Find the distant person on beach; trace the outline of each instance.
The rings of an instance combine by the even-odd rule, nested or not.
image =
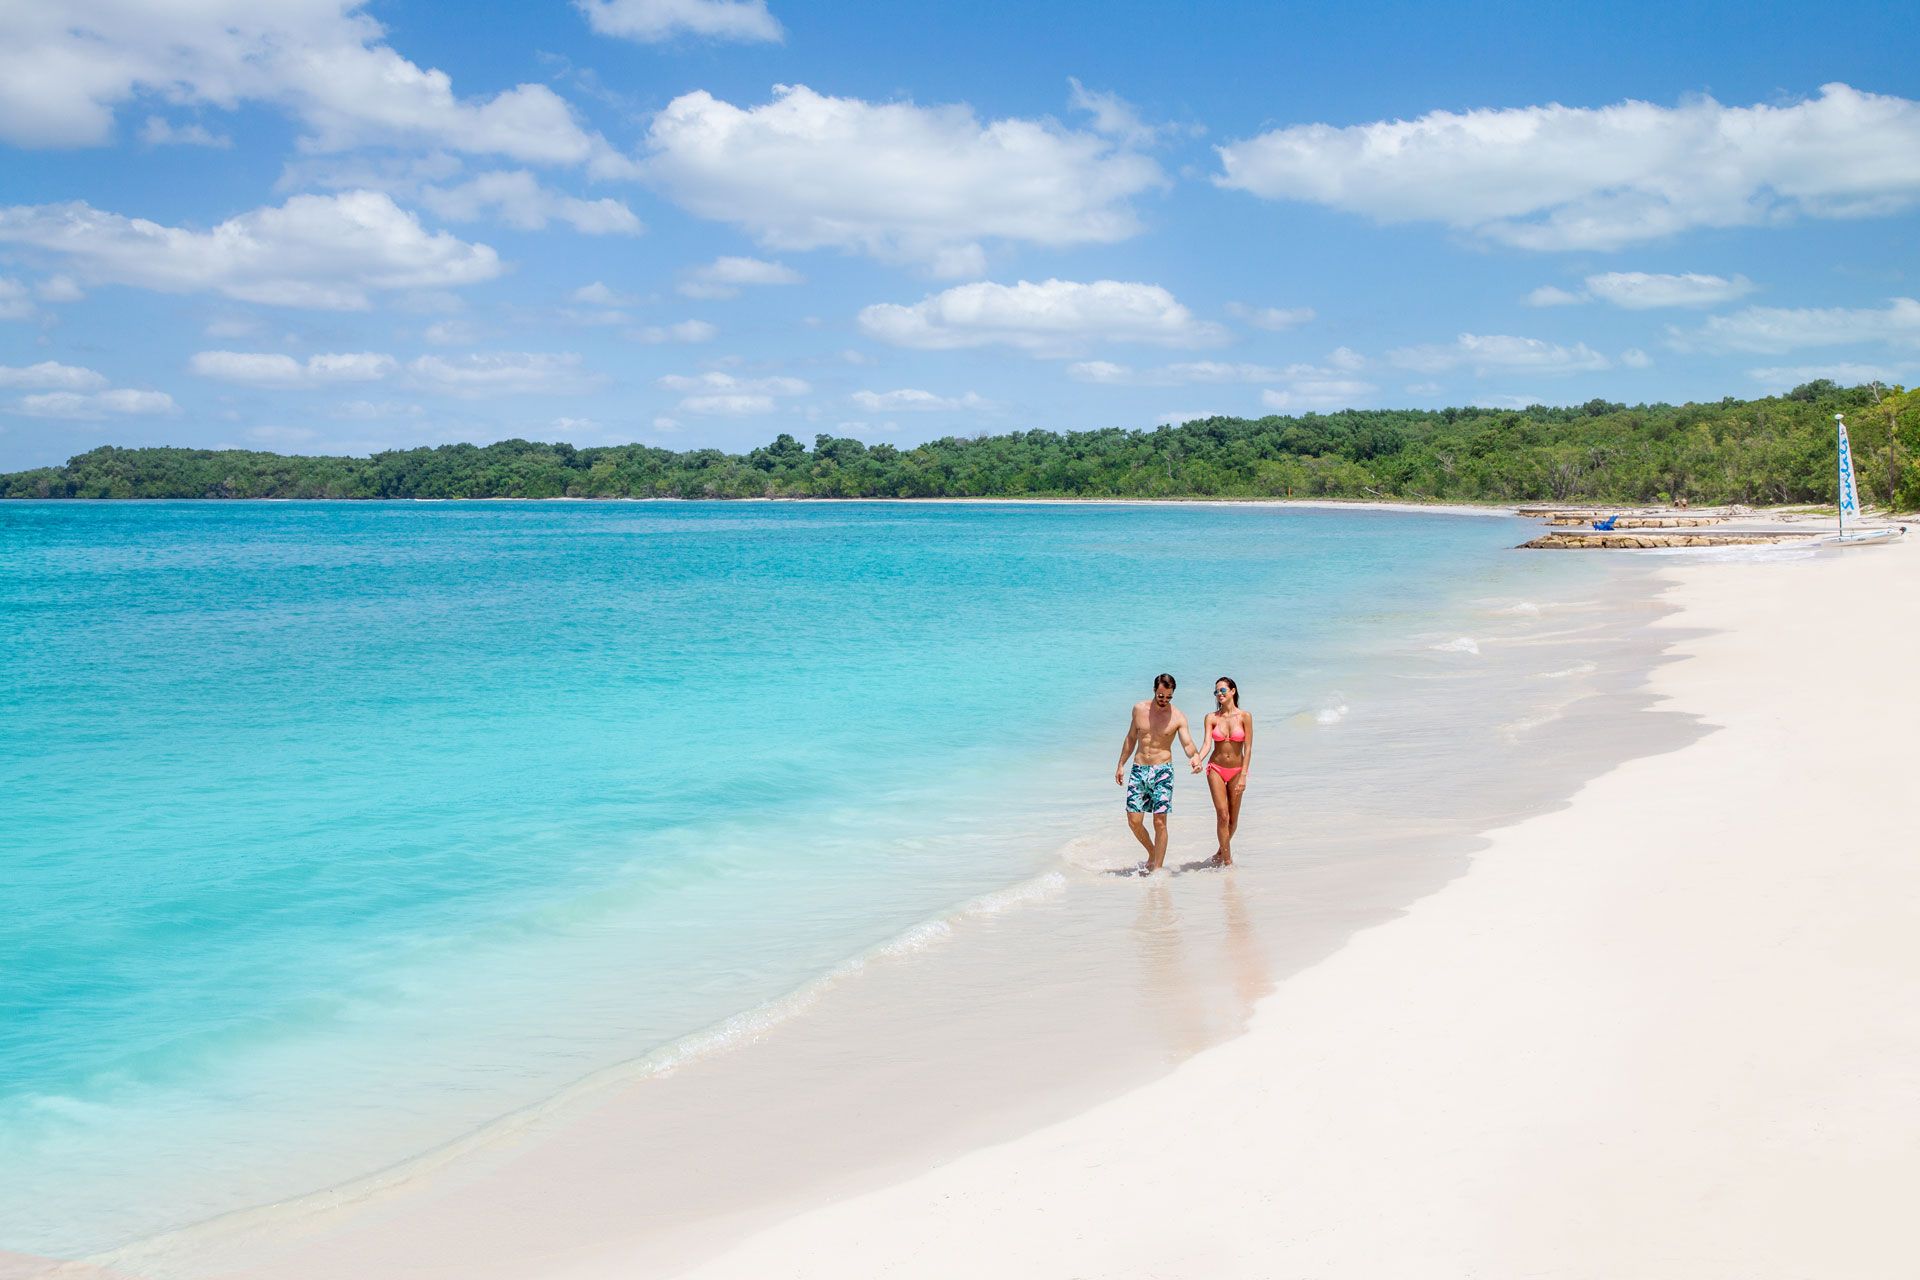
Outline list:
[[[1215,681],[1216,710],[1205,717],[1202,733],[1212,746],[1205,767],[1207,784],[1216,810],[1218,849],[1212,861],[1215,866],[1232,866],[1231,840],[1236,831],[1249,770],[1253,740],[1251,715],[1239,707],[1237,683],[1224,675]]]
[[[1126,810],[1130,830],[1149,855],[1141,874],[1150,875],[1162,867],[1168,847],[1168,824],[1174,780],[1171,749],[1176,734],[1188,758],[1192,773],[1201,771],[1201,754],[1193,742],[1185,716],[1171,704],[1176,682],[1172,675],[1164,673],[1155,676],[1152,699],[1135,703],[1114,776],[1116,784],[1127,787]],[[1149,837],[1145,824],[1149,814],[1153,820],[1153,835]]]

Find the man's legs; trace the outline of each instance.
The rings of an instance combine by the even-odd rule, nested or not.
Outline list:
[[[1145,822],[1146,814],[1130,811],[1126,815],[1130,831],[1151,857],[1154,851],[1155,841],[1146,833]],[[1160,819],[1161,825],[1164,829],[1164,819]]]
[[[1151,872],[1159,870],[1163,865],[1168,846],[1168,814],[1156,812],[1153,816],[1154,837],[1149,849],[1149,856],[1147,870]],[[1143,842],[1145,844],[1144,832],[1140,832]]]

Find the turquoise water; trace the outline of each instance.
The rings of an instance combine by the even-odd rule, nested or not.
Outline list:
[[[0,1089],[0,1249],[75,1255],[357,1176],[444,1142],[611,1064],[661,1052],[971,901],[1060,871],[1060,847],[1117,804],[1111,776],[1128,705],[1171,668],[1196,719],[1214,674],[1261,673],[1249,707],[1331,709],[1387,633],[1411,638],[1488,596],[1521,598],[1568,567],[1509,552],[1526,528],[1513,520],[1252,508],[700,504],[9,503],[0,512]]]

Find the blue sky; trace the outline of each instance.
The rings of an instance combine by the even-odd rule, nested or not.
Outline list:
[[[740,449],[784,431],[897,441],[1032,428],[1140,427],[1207,414],[1750,396],[1821,376],[1911,383],[1920,377],[1920,120],[1912,6],[1402,5],[1172,7],[1137,3],[1019,7],[727,0],[597,0],[449,5],[298,0],[69,0],[0,9],[0,469],[47,464],[102,443],[249,447],[313,453],[519,437]]]

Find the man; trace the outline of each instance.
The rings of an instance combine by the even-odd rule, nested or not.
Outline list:
[[[1171,704],[1176,683],[1173,675],[1162,673],[1155,677],[1152,699],[1135,703],[1115,774],[1115,783],[1127,787],[1127,819],[1132,833],[1149,855],[1141,875],[1151,875],[1163,866],[1168,844],[1168,816],[1171,804],[1174,776],[1170,750],[1176,734],[1186,753],[1193,773],[1201,770],[1201,754],[1191,738],[1186,717]],[[1153,820],[1153,835],[1149,837],[1144,824],[1149,813]],[[1130,754],[1134,760],[1130,770],[1126,765]]]

